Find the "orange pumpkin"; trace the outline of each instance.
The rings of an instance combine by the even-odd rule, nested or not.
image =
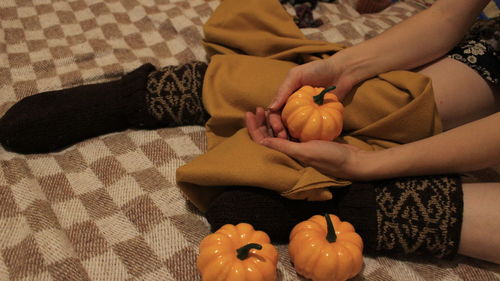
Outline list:
[[[199,249],[199,255],[197,259],[197,267],[202,276],[202,281],[207,281],[216,280],[220,281],[229,280],[241,280],[239,281],[252,280],[273,281],[276,277],[276,268],[278,260],[278,253],[276,249],[270,242],[269,236],[264,232],[255,230],[250,224],[245,223],[241,223],[237,225],[226,224],[214,233],[206,237],[201,241]]]
[[[354,228],[349,222],[341,221],[336,215],[326,214],[324,216],[316,215],[307,220],[300,223],[295,226],[290,234],[289,253],[291,261],[293,264],[296,272],[314,281],[343,281],[353,277],[359,273],[362,267],[363,261],[362,251],[363,247],[363,243],[361,237],[355,232]]]
[[[326,89],[307,86],[303,86],[289,97],[281,114],[282,121],[287,128],[290,136],[304,142],[312,140],[324,140],[329,141],[334,139],[341,134],[343,124],[343,115],[344,107],[338,100],[337,96],[329,92],[335,89],[335,85]]]

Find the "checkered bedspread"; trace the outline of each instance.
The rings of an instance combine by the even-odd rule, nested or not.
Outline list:
[[[200,280],[195,265],[199,241],[210,233],[206,220],[181,194],[175,184],[175,169],[206,151],[204,128],[195,126],[147,131],[127,131],[106,135],[85,141],[57,153],[33,155],[21,155],[9,152],[0,147],[0,280]],[[159,66],[206,59],[202,45],[202,25],[218,5],[219,1],[191,0],[0,0],[0,117],[21,98],[40,92],[112,80],[146,62]],[[331,4],[323,3],[315,10],[315,17],[323,19],[324,24],[320,28],[303,30],[307,37],[347,44],[355,44],[375,35],[418,11],[421,7],[409,1],[401,1],[379,14],[361,16],[352,9],[347,0]],[[403,261],[383,257],[366,259],[364,269],[356,280],[500,280],[500,267],[460,256],[452,261],[417,260]],[[300,280],[289,261],[286,246],[279,244],[278,280]],[[474,175],[479,180],[498,179],[498,171],[487,170]],[[294,10],[285,6],[291,14]]]

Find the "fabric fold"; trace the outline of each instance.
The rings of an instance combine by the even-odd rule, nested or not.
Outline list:
[[[343,46],[339,44],[328,43],[324,41],[308,40],[293,22],[293,17],[287,13],[279,1],[248,0],[244,2],[231,0],[221,2],[208,21],[204,24],[204,39],[203,43],[209,57],[216,54],[239,54],[283,60],[297,61],[314,59],[315,56],[340,50]]]
[[[327,200],[333,197],[328,187],[350,185],[349,181],[328,177],[309,167],[304,167],[288,156],[259,145],[251,140],[244,125],[244,112],[255,111],[256,106],[267,107],[289,70],[298,64],[325,58],[342,49],[342,45],[306,39],[278,1],[260,0],[249,0],[243,5],[238,0],[224,0],[204,26],[205,36],[204,44],[210,59],[203,86],[203,103],[211,117],[206,126],[208,149],[206,153],[177,170],[177,184],[195,206],[204,211],[220,191],[236,186],[247,186],[270,189],[291,199]],[[440,132],[441,126],[434,102],[431,80],[419,74],[407,71],[395,71],[379,75],[363,83],[351,91],[345,100],[345,130],[339,140],[369,150],[382,149],[424,138]]]

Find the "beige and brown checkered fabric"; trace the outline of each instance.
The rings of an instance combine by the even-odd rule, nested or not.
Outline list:
[[[148,131],[127,131],[103,136],[83,142],[57,153],[34,155],[20,155],[0,149],[0,280],[200,280],[195,265],[199,241],[209,233],[208,223],[184,198],[175,185],[175,169],[205,151],[204,129],[200,126]],[[194,60],[207,60],[201,44],[203,24],[218,5],[218,1],[184,0],[0,0],[0,117],[18,100],[40,92],[115,79],[145,62],[161,66]],[[395,259],[366,257],[364,271],[354,280],[500,280],[498,266],[461,257],[451,261],[400,261]],[[314,13],[326,23],[318,29],[303,29],[308,38],[353,44],[374,36],[422,8],[410,2],[400,2],[380,14],[359,16],[345,0],[334,4],[321,3]],[[288,258],[286,246],[278,246],[281,255],[278,271],[278,280],[301,280],[294,271]],[[483,172],[482,177],[497,177],[497,172]]]

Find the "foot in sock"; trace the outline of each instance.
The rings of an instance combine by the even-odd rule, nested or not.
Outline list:
[[[209,207],[205,215],[213,231],[228,223],[233,224],[244,222],[252,224],[255,228],[267,232],[274,243],[288,243],[288,237],[293,227],[300,222],[318,214],[331,213],[352,224],[363,239],[365,254],[373,255],[410,256],[432,256],[440,258],[451,258],[457,253],[460,237],[463,202],[460,179],[454,176],[431,176],[427,177],[402,178],[371,183],[355,184],[342,188],[333,189],[334,196],[332,200],[320,202],[289,200],[271,191],[254,188],[235,188],[224,192],[215,199]]]
[[[200,87],[191,90],[186,84],[182,92],[175,88],[169,87],[169,77],[174,76],[184,77],[183,81],[190,78],[201,80],[195,85],[202,84],[203,78],[206,68],[206,64],[197,62],[188,64],[198,67],[176,66],[165,67],[161,70],[156,70],[152,64],[146,64],[124,76],[120,80],[42,93],[25,98],[14,105],[0,120],[0,142],[5,149],[20,153],[44,153],[57,151],[86,139],[131,128],[145,128],[149,129],[179,125],[192,125],[193,121],[189,119],[184,123],[178,121],[174,123],[166,116],[160,116],[153,114],[152,108],[159,108],[151,104],[152,96],[158,94],[148,91],[154,77],[168,71],[171,75],[164,75],[166,79],[156,83],[159,90],[172,96],[181,95],[186,100],[189,93],[196,95],[201,95]],[[175,102],[180,100],[171,99],[172,102],[163,107],[176,107]],[[209,115],[202,111],[204,118]],[[200,96],[193,99],[201,100]]]
[[[366,184],[356,184],[346,188],[335,189],[334,199],[326,201],[291,200],[277,194],[276,192],[259,188],[243,187],[232,188],[218,196],[210,205],[205,215],[214,231],[227,223],[234,224],[245,222],[252,224],[255,228],[266,232],[275,243],[288,243],[289,235],[293,227],[300,222],[308,219],[314,215],[328,213],[337,214],[341,218],[346,217],[345,213],[350,213],[349,218],[356,217],[356,223],[363,224],[362,228],[356,229],[362,234],[367,231],[373,231],[375,227],[374,200],[373,186]],[[373,238],[372,234],[361,235],[365,239]]]
[[[40,93],[23,99],[10,108],[0,121],[0,127],[1,131],[0,140],[2,144],[6,149],[22,153],[42,153],[56,151],[80,141],[97,136],[126,129],[130,126],[129,119],[141,109],[141,100],[144,108],[144,87],[148,74],[155,69],[151,64],[146,64],[126,75],[120,80],[104,83],[81,86],[62,90]]]

